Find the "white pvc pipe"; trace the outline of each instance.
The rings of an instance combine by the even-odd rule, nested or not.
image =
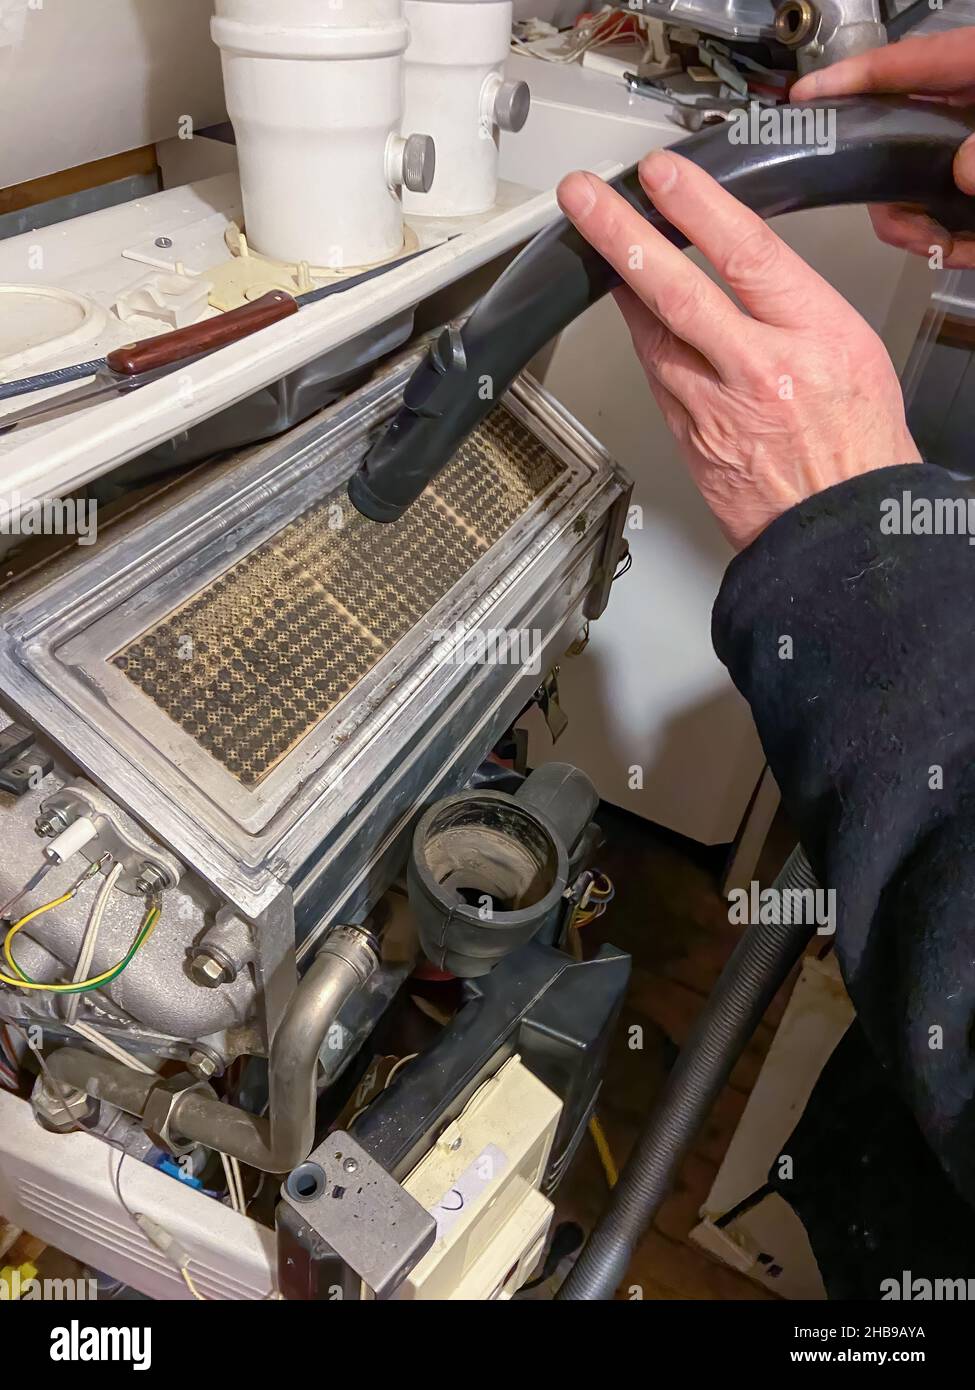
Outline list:
[[[436,216],[464,216],[487,211],[496,203],[498,179],[498,145],[501,127],[519,129],[527,112],[525,84],[504,84],[503,71],[510,47],[512,24],[512,0],[406,0],[405,13],[410,29],[410,44],[405,57],[405,127],[430,133],[437,147],[437,167],[431,191],[421,198],[408,192],[403,195],[406,211]],[[514,126],[507,125],[508,100],[515,85],[523,90],[515,95],[522,107]]]
[[[402,176],[402,59],[409,38],[401,0],[217,0],[212,36],[221,49],[228,110],[236,132],[248,241],[257,252],[277,260],[340,269],[369,264],[394,256],[403,246],[402,205],[398,186]]]

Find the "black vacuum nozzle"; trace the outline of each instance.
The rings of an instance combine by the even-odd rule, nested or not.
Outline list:
[[[535,354],[571,322],[619,282],[619,276],[568,222],[561,218],[535,238],[510,265],[473,312],[463,330],[446,329],[409,382],[400,412],[371,449],[349,488],[350,501],[366,516],[378,522],[395,521],[415,501]],[[956,189],[952,163],[959,146],[975,131],[975,122],[956,108],[900,98],[841,98],[828,103],[836,115],[836,145],[828,154],[818,144],[733,145],[725,122],[680,142],[679,152],[699,165],[748,206],[766,218],[794,211],[842,204],[895,203],[920,205],[950,231],[975,230],[975,202]],[[611,184],[650,222],[681,247],[688,241],[655,210],[633,169]]]

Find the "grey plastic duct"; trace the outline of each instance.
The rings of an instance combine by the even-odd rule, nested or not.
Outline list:
[[[560,219],[534,239],[506,270],[471,315],[463,330],[446,329],[407,385],[402,409],[369,451],[361,470],[350,481],[349,496],[359,511],[376,522],[395,522],[435,477],[531,358],[580,314],[619,283],[619,276],[567,221]],[[712,174],[723,186],[764,217],[830,205],[884,202],[918,204],[950,231],[975,230],[975,201],[955,187],[951,165],[958,148],[975,130],[974,118],[947,106],[897,98],[832,100],[828,109],[836,112],[836,148],[833,154],[820,154],[814,144],[767,146],[733,145],[724,122],[680,143],[679,152]],[[675,244],[684,248],[688,241],[653,208],[632,170],[611,185]],[[493,385],[490,395],[482,389],[485,380]]]
[[[422,948],[433,965],[465,979],[485,975],[505,956],[554,923],[565,908],[564,893],[569,884],[572,855],[598,807],[598,796],[587,775],[568,764],[552,763],[533,771],[514,796],[495,790],[471,790],[438,802],[423,815],[416,828],[408,873],[409,900],[417,921]]]

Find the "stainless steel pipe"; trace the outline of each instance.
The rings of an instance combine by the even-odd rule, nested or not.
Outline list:
[[[163,1137],[177,1149],[198,1143],[235,1157],[246,1164],[271,1173],[289,1172],[314,1148],[318,1055],[347,1000],[368,981],[379,961],[371,936],[363,929],[345,926],[334,929],[297,987],[270,1045],[269,1068],[270,1103],[268,1117],[259,1117],[221,1102],[209,1089],[195,1082],[181,1090],[170,1083],[132,1071],[120,1063],[74,1048],[61,1049],[47,1060],[53,1076],[62,1086],[78,1089],[140,1118],[154,1117]]]

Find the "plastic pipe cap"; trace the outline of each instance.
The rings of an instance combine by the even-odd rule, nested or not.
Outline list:
[[[495,121],[501,130],[514,133],[520,132],[527,122],[531,106],[531,93],[528,84],[523,81],[502,82],[495,99]]]
[[[429,193],[433,185],[436,167],[436,153],[435,142],[431,136],[422,134],[412,134],[406,138],[403,148],[402,179],[403,187],[413,193]]]

